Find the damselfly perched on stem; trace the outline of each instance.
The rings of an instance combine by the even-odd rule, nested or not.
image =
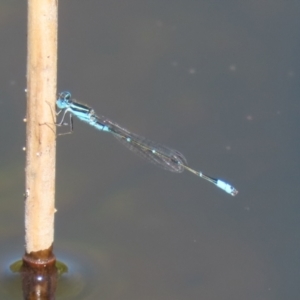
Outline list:
[[[129,131],[107,118],[102,116],[97,116],[92,108],[77,102],[71,98],[70,92],[63,91],[59,95],[59,97],[56,102],[57,106],[60,110],[57,114],[60,114],[63,110],[63,115],[61,121],[56,125],[63,126],[65,117],[68,112],[70,113],[70,119],[71,133],[73,130],[73,115],[97,129],[102,131],[111,133],[113,136],[129,149],[143,157],[149,161],[166,170],[173,172],[180,173],[186,170],[216,185],[217,187],[234,196],[239,192],[236,189],[228,183],[219,179],[206,175],[202,171],[197,171],[187,166],[187,161],[184,156],[180,152],[147,139]]]

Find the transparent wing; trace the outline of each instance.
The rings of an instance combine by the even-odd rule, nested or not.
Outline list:
[[[184,165],[187,165],[187,162],[184,156],[178,151],[159,144],[129,131],[114,122],[103,117],[104,118],[98,118],[99,124],[105,124],[116,139],[122,143],[126,147],[133,152],[137,154],[141,157],[154,164],[166,170],[173,172],[180,173],[184,171]]]

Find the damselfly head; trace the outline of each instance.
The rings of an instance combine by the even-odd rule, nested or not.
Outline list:
[[[56,102],[58,108],[60,109],[64,109],[68,108],[72,104],[71,93],[67,91],[64,91],[58,94],[58,98]]]

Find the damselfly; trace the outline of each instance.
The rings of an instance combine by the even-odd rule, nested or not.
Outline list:
[[[235,197],[238,192],[235,188],[228,183],[219,179],[206,175],[202,171],[197,171],[187,166],[187,161],[184,156],[180,152],[147,139],[131,132],[105,117],[96,115],[93,109],[87,106],[77,102],[71,98],[70,92],[63,91],[65,92],[60,93],[56,103],[57,107],[60,109],[57,114],[60,114],[63,110],[63,115],[61,121],[56,125],[63,126],[65,117],[68,112],[70,113],[70,117],[71,133],[73,130],[73,115],[99,130],[110,133],[124,145],[132,151],[143,157],[149,161],[166,170],[173,172],[180,173],[186,170],[212,183],[221,189]]]

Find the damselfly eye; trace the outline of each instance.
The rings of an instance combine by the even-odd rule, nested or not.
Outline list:
[[[59,94],[59,96],[60,98],[66,100],[64,101],[69,102],[71,99],[71,93],[66,91],[62,92]]]
[[[71,96],[70,92],[69,94],[68,92],[65,96],[66,101],[67,100],[70,100]]]

